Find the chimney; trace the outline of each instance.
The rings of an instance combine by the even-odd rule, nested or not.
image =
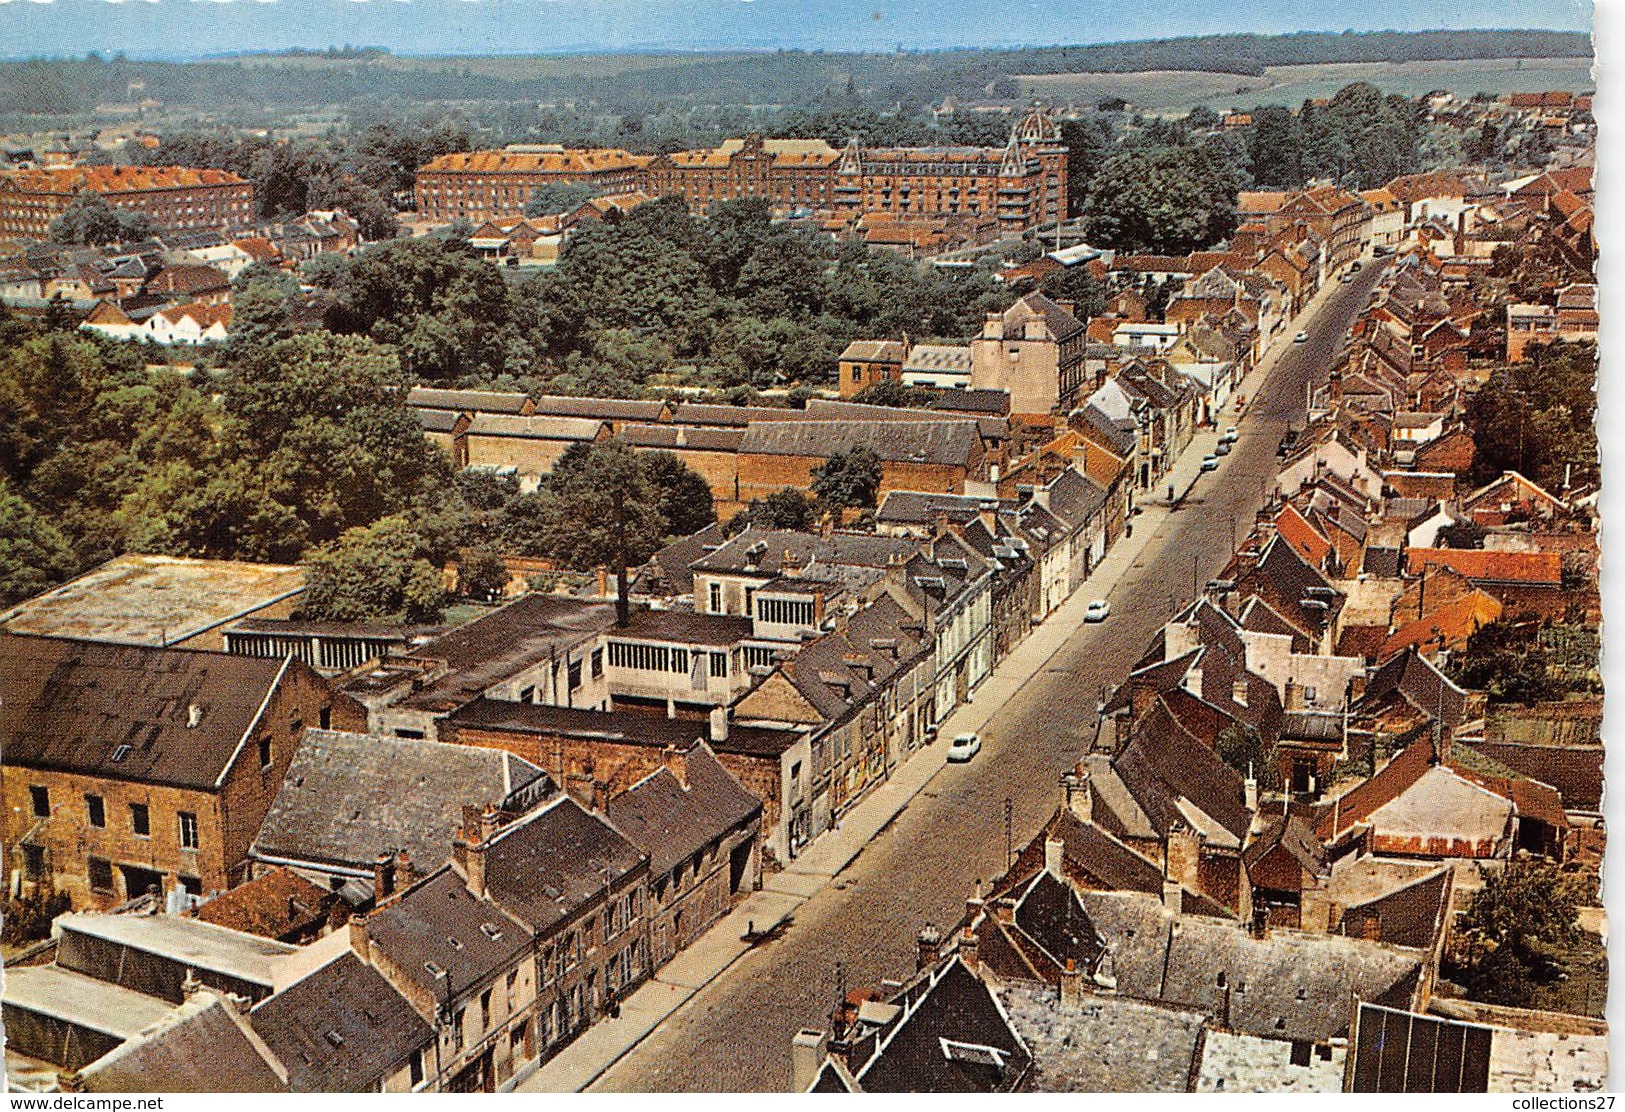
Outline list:
[[[1007,897],[996,900],[993,904],[993,912],[996,920],[1001,923],[1009,924],[1014,922],[1015,899]]]
[[[192,970],[187,969],[183,978],[181,989],[184,999],[191,999],[205,987]]]
[[[984,901],[977,897],[972,897],[967,900],[966,920],[967,924],[972,924],[981,916],[984,910]]]
[[[1064,879],[1063,864],[1064,843],[1058,839],[1047,838],[1045,842],[1045,870],[1058,879]]]
[[[802,1029],[792,1039],[792,1087],[795,1092],[807,1092],[813,1085],[828,1053],[829,1038],[826,1032],[810,1029]]]
[[[1090,774],[1086,766],[1081,761],[1071,772],[1063,774],[1061,779],[1063,787],[1066,807],[1078,820],[1086,824],[1092,823],[1092,791],[1090,781]]]
[[[1060,1001],[1063,1006],[1079,1006],[1082,1002],[1082,987],[1083,973],[1077,967],[1075,959],[1068,958],[1060,975],[1059,990]]]
[[[394,863],[395,883],[397,891],[403,891],[413,885],[418,878],[415,868],[406,850],[401,848],[396,854]]]
[[[392,854],[384,852],[378,855],[373,864],[374,902],[379,904],[394,894],[396,889],[395,860]]]
[[[968,969],[974,971],[979,968],[978,939],[974,931],[967,925],[960,940],[958,950],[961,960]]]
[[[1183,824],[1175,822],[1168,830],[1166,848],[1166,876],[1184,886],[1199,891],[1199,869],[1201,838],[1199,834]]]
[[[1249,812],[1256,816],[1259,810],[1259,786],[1257,780],[1251,773],[1251,767],[1249,767],[1249,775],[1244,782],[1245,806]]]
[[[347,922],[350,947],[364,964],[372,965],[372,960],[370,945],[370,935],[365,915],[352,915]]]
[[[609,593],[607,568],[601,566],[595,569],[595,595],[600,598],[608,597]]]
[[[199,704],[193,703],[188,706],[187,728],[194,729],[200,725],[204,714],[203,707]]]
[[[1092,979],[1099,990],[1108,993],[1115,993],[1118,983],[1115,973],[1115,968],[1112,950],[1108,947],[1101,955],[1097,963],[1095,972]]]
[[[917,934],[917,971],[922,971],[934,964],[938,956],[941,942],[941,934],[933,925],[928,923]]]
[[[1165,878],[1163,884],[1163,905],[1166,910],[1176,915],[1182,913],[1182,888],[1178,881],[1171,878]]]
[[[1321,933],[1329,933],[1340,916],[1338,907],[1331,901],[1325,888],[1317,886],[1303,888],[1300,895],[1300,920],[1299,929],[1306,932]]]
[[[729,731],[729,717],[727,708],[719,706],[711,710],[709,716],[709,739],[713,742],[723,742],[728,739]]]
[[[689,786],[688,766],[686,758],[687,754],[675,745],[667,745],[661,754],[664,766],[674,775],[683,789],[687,790]]]

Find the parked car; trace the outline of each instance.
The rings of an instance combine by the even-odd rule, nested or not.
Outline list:
[[[1219,455],[1211,454],[1204,457],[1200,466],[1200,471],[1204,473],[1207,472],[1216,471],[1219,465]]]
[[[1353,282],[1355,276],[1352,271],[1343,274],[1340,279],[1340,282],[1344,284],[1348,284]]]
[[[1104,599],[1097,599],[1090,602],[1086,611],[1085,622],[1094,623],[1103,621],[1109,616],[1110,612],[1109,602]]]
[[[1306,343],[1308,340],[1308,335],[1306,331],[1299,331],[1294,338],[1294,343],[1299,344]]]
[[[1349,268],[1349,274],[1356,274],[1360,272],[1363,266],[1362,262],[1357,260],[1352,262]]]
[[[1222,440],[1216,446],[1214,455],[1221,457],[1228,455],[1232,450],[1232,445],[1230,441]]]
[[[946,759],[951,762],[960,763],[968,762],[979,753],[982,744],[979,735],[974,733],[968,733],[955,736],[950,745]]]
[[[1229,426],[1224,431],[1221,437],[1221,443],[1235,443],[1239,438],[1239,432],[1237,426]]]

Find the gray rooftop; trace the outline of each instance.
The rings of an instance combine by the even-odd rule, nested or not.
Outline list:
[[[1015,982],[997,991],[999,999],[1034,1057],[1027,1085],[1036,1092],[1187,1092],[1208,1015],[1202,1012],[1162,1006],[1124,998],[1085,994],[1080,1004],[1062,1005],[1053,986]]]

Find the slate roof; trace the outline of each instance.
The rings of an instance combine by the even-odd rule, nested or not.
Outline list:
[[[668,403],[661,400],[647,400],[544,395],[534,399],[535,413],[600,420],[653,422],[661,420],[668,413]]]
[[[437,1000],[455,999],[488,980],[494,973],[512,965],[531,945],[531,933],[492,903],[470,893],[463,878],[448,865],[365,918],[370,945],[377,947],[421,990]],[[440,986],[430,964],[446,973],[446,982]]]
[[[1209,1018],[1206,1013],[1106,995],[1085,995],[1076,1005],[1059,1002],[1054,989],[1018,982],[1001,986],[997,991],[1015,1027],[1031,1050],[1033,1062],[1024,1092],[1109,1093],[1187,1092],[1200,1052]]]
[[[346,952],[259,1004],[250,1015],[250,1023],[287,1069],[289,1090],[308,1092],[375,1092],[380,1080],[400,1067],[410,1055],[433,1043],[433,1030],[379,972],[362,962],[353,952]]]
[[[79,1078],[86,1092],[282,1092],[289,1088],[280,1062],[268,1059],[266,1047],[232,1005],[212,992],[203,992],[171,1011],[169,1015],[80,1072]]]
[[[660,549],[636,575],[630,593],[658,597],[672,597],[692,594],[693,588],[692,564],[711,551],[722,546],[728,540],[720,524],[712,523],[695,533],[678,539]]]
[[[522,393],[508,393],[485,391],[440,389],[417,386],[410,389],[406,402],[410,407],[483,413],[520,414],[528,408],[530,398]]]
[[[463,806],[510,805],[510,801],[536,799],[552,794],[554,786],[542,769],[506,751],[418,740],[308,729],[251,850],[256,857],[352,867],[370,871],[378,855],[404,850],[419,870],[429,871],[449,859],[453,837],[461,824]]]
[[[1408,1003],[1422,966],[1417,954],[1362,940],[1281,930],[1254,939],[1242,926],[1210,918],[1168,914],[1159,901],[1145,895],[1084,892],[1081,896],[1093,922],[1112,949],[1119,994],[1205,1012],[1233,1030],[1268,1038],[1322,1041],[1347,1034],[1354,995],[1379,1002]]]
[[[1071,885],[1046,870],[1041,870],[1032,879],[1018,897],[1013,916],[1015,924],[1029,941],[1034,944],[1062,971],[1071,961],[1077,970],[1090,970],[1104,949],[1104,945]]]
[[[4,765],[68,771],[97,777],[213,791],[223,779],[287,667],[305,668],[297,662],[246,657],[210,651],[111,644],[0,632],[0,737],[5,737]],[[202,710],[196,727],[188,726],[191,706]]]
[[[487,890],[492,901],[538,932],[544,932],[598,898],[632,872],[646,866],[647,856],[605,820],[587,811],[566,795],[497,832],[487,846],[485,870]]]
[[[633,609],[625,626],[613,626],[605,632],[617,640],[638,640],[728,646],[751,637],[754,628],[752,619],[742,616],[711,614],[673,610]]]
[[[900,364],[907,350],[901,341],[891,340],[860,340],[851,341],[838,357],[842,361],[894,363]]]
[[[718,763],[713,751],[702,742],[683,755],[688,781],[686,788],[669,768],[660,769],[610,800],[604,811],[611,823],[650,858],[650,872],[657,876],[668,872],[688,857],[762,815],[762,804]]]
[[[595,440],[608,430],[605,422],[593,419],[547,415],[518,415],[483,413],[473,414],[466,435],[473,437],[505,437],[542,440],[577,442],[589,442]]]
[[[967,468],[973,468],[981,450],[981,436],[975,419],[947,419],[934,421],[856,420],[751,423],[741,443],[740,453],[827,459],[840,452],[867,447],[882,462],[914,463]]]
[[[992,416],[1008,416],[1010,411],[1010,396],[1007,390],[983,388],[941,390],[932,401],[932,408],[941,411],[978,414]]]
[[[1345,909],[1341,933],[1356,934],[1362,921],[1368,916],[1376,918],[1378,939],[1385,943],[1430,951],[1444,925],[1451,885],[1450,866],[1442,866],[1435,871],[1372,900]]]
[[[960,494],[907,491],[891,491],[884,497],[876,514],[877,522],[922,525],[929,525],[935,522],[939,513],[945,513],[950,522],[963,522],[975,517],[985,508],[999,509],[1000,500]]]
[[[1571,810],[1596,811],[1600,809],[1604,785],[1603,770],[1604,749],[1601,745],[1563,746],[1475,740],[1471,747],[1521,775],[1552,786],[1561,794],[1564,807]]]
[[[485,689],[550,656],[597,636],[615,623],[615,604],[531,593],[411,650],[410,658],[442,662],[448,671],[406,701],[408,705],[446,711],[481,694]]]
[[[809,421],[915,421],[974,420],[981,435],[989,441],[1007,440],[1011,436],[1010,422],[1005,416],[962,413],[945,413],[932,408],[911,408],[864,404],[830,399],[813,398],[809,400],[805,412]]]
[[[776,577],[788,566],[800,567],[811,561],[828,566],[849,565],[883,569],[905,560],[919,549],[919,541],[911,539],[837,532],[826,538],[817,534],[750,527],[723,546],[692,564],[693,571],[750,572],[767,578]],[[754,564],[748,554],[760,545]]]
[[[1227,832],[1238,847],[1245,842],[1252,815],[1246,809],[1243,776],[1223,762],[1205,741],[1190,733],[1169,710],[1163,697],[1140,719],[1128,744],[1113,762],[1113,769],[1162,836],[1177,822],[1198,829],[1211,839]],[[1212,827],[1203,830],[1199,824],[1202,815],[1212,822]],[[1193,816],[1188,808],[1194,807],[1199,814]]]
[[[854,1075],[865,1092],[987,1093],[1013,1091],[1027,1072],[1032,1058],[990,989],[954,956],[924,981],[893,1001],[905,1007],[904,1015],[880,1038],[874,1055],[855,1066]],[[978,1053],[979,1048],[991,1049],[994,1054]]]
[[[454,432],[462,414],[456,411],[421,408],[417,408],[412,410],[424,432],[450,433]]]
[[[1417,710],[1440,720],[1447,729],[1454,730],[1465,718],[1467,697],[1465,692],[1446,677],[1413,647],[1407,649],[1384,664],[1371,676],[1356,709],[1361,710],[1377,706],[1394,698],[1400,698]]]
[[[635,712],[612,712],[521,703],[512,701],[478,698],[452,712],[447,721],[455,727],[603,739],[658,748],[674,745],[686,748],[707,735],[709,725],[703,720],[675,719]],[[727,739],[709,741],[715,751],[747,756],[775,758],[795,743],[797,735],[790,731],[730,723]]]

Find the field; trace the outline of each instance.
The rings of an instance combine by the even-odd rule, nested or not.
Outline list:
[[[1580,91],[1595,88],[1588,58],[1549,58],[1387,63],[1347,63],[1269,67],[1262,77],[1205,72],[1077,73],[1018,77],[1023,93],[1089,103],[1118,96],[1149,112],[1181,114],[1197,106],[1245,109],[1266,104],[1295,106],[1310,98],[1327,97],[1351,82],[1368,81],[1387,92],[1416,96],[1442,87],[1465,97],[1481,91],[1496,94],[1554,89]]]

